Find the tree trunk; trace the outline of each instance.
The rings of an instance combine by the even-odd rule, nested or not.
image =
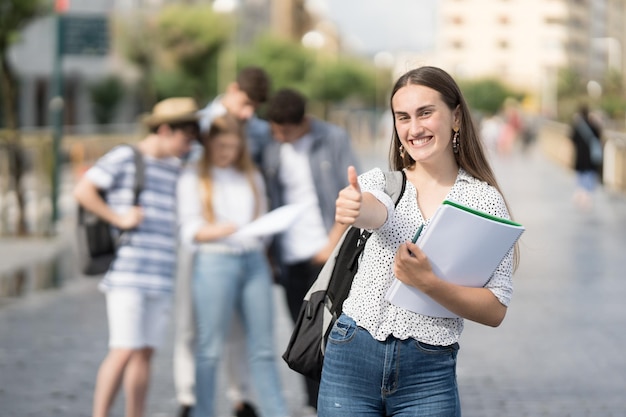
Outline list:
[[[27,234],[25,218],[25,204],[23,191],[21,186],[21,182],[24,172],[24,167],[23,150],[19,131],[18,127],[19,123],[17,111],[17,81],[8,61],[6,50],[0,51],[0,81],[2,86],[4,119],[7,130],[7,146],[9,158],[9,171],[16,194],[17,198],[17,226],[16,231],[18,236],[23,236]]]

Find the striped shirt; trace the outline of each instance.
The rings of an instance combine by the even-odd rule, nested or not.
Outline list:
[[[144,216],[142,223],[136,228],[125,235],[116,257],[100,284],[100,289],[104,291],[114,288],[128,288],[150,293],[172,293],[176,262],[176,186],[181,164],[179,159],[173,157],[159,158],[143,155],[145,170],[144,186],[139,198],[139,205],[143,208]],[[100,189],[106,191],[106,202],[116,213],[124,213],[133,205],[134,195],[135,171],[134,154],[128,146],[118,146],[100,158],[86,173],[87,178]]]

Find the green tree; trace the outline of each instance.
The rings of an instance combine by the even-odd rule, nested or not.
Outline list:
[[[285,87],[293,88],[299,90],[311,100],[314,107],[318,105],[326,109],[330,103],[337,103],[350,99],[371,107],[376,101],[376,71],[374,66],[368,62],[360,60],[354,57],[344,56],[339,58],[327,55],[321,50],[314,50],[304,47],[301,43],[290,40],[269,35],[265,35],[258,38],[251,46],[240,53],[238,60],[241,67],[248,65],[259,65],[266,69],[272,80],[273,88],[278,89]]]
[[[0,144],[4,142],[9,154],[10,166],[9,170],[17,196],[18,212],[17,235],[26,235],[26,228],[24,216],[24,199],[21,187],[21,179],[24,173],[23,158],[23,152],[20,139],[19,129],[19,119],[17,111],[18,93],[19,84],[15,73],[9,62],[8,55],[9,48],[19,37],[20,31],[29,23],[46,11],[44,0],[1,0],[0,5],[0,89],[2,93],[2,118],[0,125],[7,127],[0,137]]]
[[[337,60],[330,60],[316,67],[314,72],[311,73],[309,85],[311,97],[330,102],[339,102],[352,98],[362,103],[367,106],[371,106],[375,104],[376,96],[376,72],[374,66],[354,58],[341,58]]]
[[[580,73],[575,70],[568,68],[559,70],[557,78],[557,96],[559,99],[578,98],[586,94],[586,83]]]
[[[153,81],[158,51],[157,45],[155,41],[156,25],[154,13],[143,11],[121,15],[115,15],[112,20],[113,34],[113,41],[115,47],[126,60],[138,70],[139,76],[136,87],[141,105],[141,111],[149,111],[157,100],[157,96]]]
[[[159,99],[175,95],[190,95],[202,102],[219,93],[218,80],[235,79],[237,70],[249,65],[262,66],[271,77],[273,90],[285,87],[294,88],[306,94],[314,102],[327,104],[350,100],[371,106],[385,94],[377,94],[376,71],[373,64],[351,57],[336,58],[325,55],[324,51],[305,48],[300,42],[267,34],[257,37],[251,45],[237,45],[235,57],[228,48],[234,48],[234,35],[235,23],[229,16],[215,13],[210,6],[185,4],[168,6],[156,12],[119,20],[116,25],[119,48],[127,59],[139,68],[150,105]]]
[[[94,119],[99,124],[107,125],[112,121],[119,103],[122,99],[124,95],[124,86],[122,81],[117,76],[111,75],[91,85],[89,89]]]
[[[610,117],[617,120],[622,120],[626,111],[626,101],[624,97],[624,92],[622,76],[620,72],[614,69],[610,69],[604,77],[602,95],[599,104],[600,108]]]
[[[501,109],[504,102],[508,97],[513,97],[521,100],[522,96],[514,91],[498,80],[490,79],[469,80],[461,81],[460,86],[469,105],[473,110],[481,111],[490,114],[495,114]]]
[[[233,23],[229,18],[214,12],[209,5],[172,4],[156,12],[142,13],[127,17],[118,17],[116,24],[116,36],[119,49],[129,62],[135,65],[142,74],[140,88],[145,110],[149,109],[158,100],[175,95],[191,95],[200,102],[217,94],[217,65],[220,53],[231,37],[233,29]]]
[[[569,122],[573,113],[577,111],[581,102],[588,102],[589,98],[587,90],[587,82],[579,72],[573,69],[567,68],[563,68],[558,71],[557,80],[558,120]]]
[[[328,112],[331,104],[346,104],[350,101],[350,105],[360,107],[375,107],[377,95],[376,88],[376,70],[373,66],[354,58],[329,59],[315,66],[309,74],[305,88],[305,92],[313,101],[318,103],[321,107],[324,118],[328,118]]]
[[[210,5],[186,5],[182,4],[169,6],[163,9],[158,18],[157,25],[157,40],[160,48],[163,52],[162,56],[161,67],[174,75],[179,74],[191,88],[191,95],[201,102],[217,94],[217,66],[221,50],[226,46],[233,35],[234,23],[228,16],[214,12]]]
[[[611,118],[615,120],[621,120],[626,112],[626,101],[623,97],[612,94],[602,97],[599,104],[601,109]]]
[[[251,45],[239,53],[237,60],[240,68],[249,65],[257,65],[263,67],[268,73],[272,80],[272,85],[275,90],[286,87],[307,91],[307,82],[310,78],[310,74],[314,69],[318,58],[314,51],[305,48],[298,42],[266,34],[261,36]]]

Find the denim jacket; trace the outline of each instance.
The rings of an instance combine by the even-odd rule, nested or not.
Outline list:
[[[323,221],[328,233],[335,221],[335,204],[339,191],[348,185],[347,176],[347,168],[351,165],[355,166],[359,173],[359,166],[357,158],[351,144],[351,140],[347,132],[342,128],[318,119],[311,118],[310,132],[314,138],[310,151],[309,160],[313,182],[315,186]],[[279,175],[280,165],[280,142],[273,141],[264,148],[263,159],[262,163],[271,209],[284,205],[284,195]]]

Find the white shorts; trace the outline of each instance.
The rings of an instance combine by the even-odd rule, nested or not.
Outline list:
[[[110,348],[123,348],[138,349],[146,347],[159,348],[170,319],[170,314],[172,303],[172,294],[144,294],[137,290],[121,289],[110,289],[105,294],[106,298]]]

